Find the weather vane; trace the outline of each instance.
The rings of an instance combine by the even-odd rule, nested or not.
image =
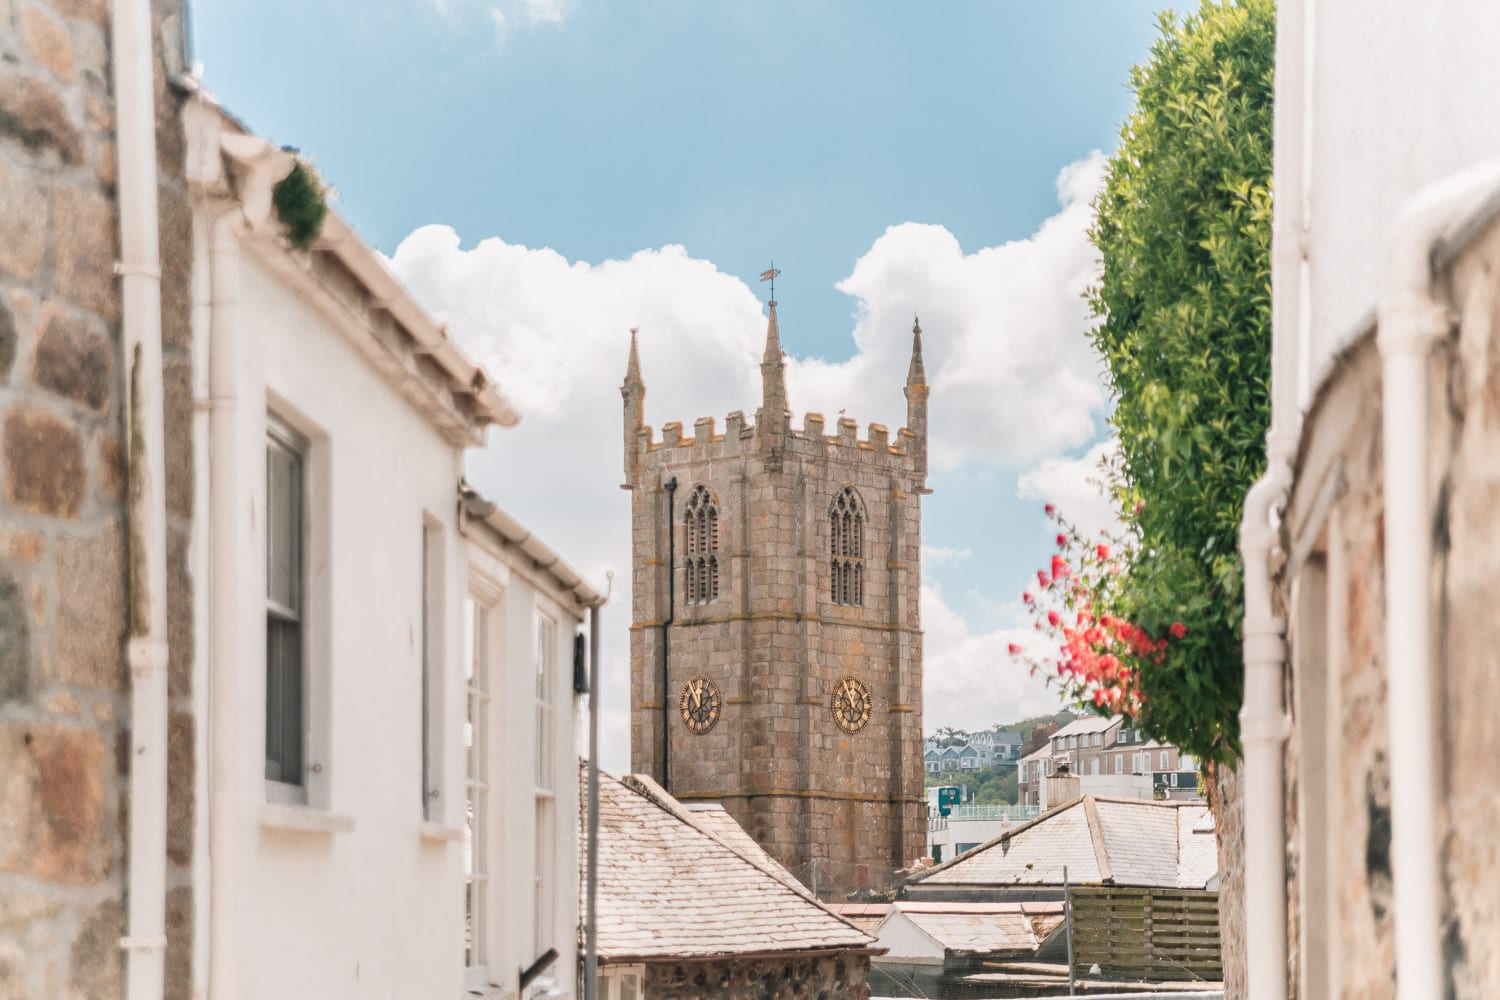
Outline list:
[[[775,278],[782,272],[775,268],[773,260],[770,268],[761,273],[759,280],[763,282],[770,281],[770,302],[774,305],[776,301],[774,286]]]

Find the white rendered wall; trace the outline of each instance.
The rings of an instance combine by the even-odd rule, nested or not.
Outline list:
[[[237,852],[211,861],[233,880],[238,906],[233,925],[238,999],[459,997],[464,981],[462,841],[422,835],[422,530],[424,519],[437,523],[442,541],[441,611],[431,626],[440,631],[443,747],[436,827],[462,828],[464,809],[462,602],[469,585],[469,554],[455,522],[462,455],[350,345],[343,334],[259,261],[247,245],[240,255],[238,402],[236,425],[239,513],[234,529],[240,569],[239,746],[235,755]],[[327,736],[306,745],[310,816],[352,829],[297,831],[265,825],[267,790],[264,778],[265,560],[264,514],[266,414],[271,408],[313,440],[306,472],[308,632],[303,661],[313,683],[308,716]],[[495,949],[497,982],[514,987],[516,968],[530,961],[534,843],[531,839],[536,610],[540,598],[528,582],[506,589],[507,618],[525,614],[528,627],[507,637],[495,700],[508,714],[497,734],[505,738],[491,767],[497,806],[515,825],[497,833],[490,855],[508,890],[495,909],[509,920]],[[576,915],[576,711],[572,694],[571,644],[578,618],[558,612],[556,928],[559,985],[572,993]],[[195,555],[194,607],[204,635],[210,583],[201,551]],[[205,654],[198,659],[198,691],[207,686],[213,668]],[[206,830],[207,806],[194,818]],[[195,324],[204,350],[205,324]]]
[[[888,949],[887,953],[876,957],[873,961],[885,963],[924,964],[942,965],[945,957],[945,950],[940,944],[920,929],[904,914],[898,909],[893,908],[875,931],[876,947]]]
[[[1304,12],[1311,3],[1312,21],[1307,202],[1311,208],[1308,246],[1311,332],[1303,378],[1313,380],[1296,395],[1302,405],[1332,355],[1356,333],[1375,307],[1386,241],[1401,206],[1422,187],[1500,153],[1500,62],[1493,43],[1500,35],[1500,4],[1477,0],[1292,0]],[[1297,96],[1277,89],[1278,115]],[[1295,273],[1277,273],[1276,280],[1296,281]]]

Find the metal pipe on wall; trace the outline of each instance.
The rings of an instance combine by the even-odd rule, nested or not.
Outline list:
[[[167,674],[166,514],[157,152],[153,87],[152,19],[148,0],[114,0],[111,25],[117,129],[122,336],[126,371],[125,414],[128,486],[128,635],[126,654],[130,675],[128,886],[127,929],[119,944],[126,953],[126,985],[128,1000],[159,1000],[164,991],[168,701]]]
[[[668,494],[668,545],[667,578],[668,609],[662,627],[662,671],[661,675],[662,751],[661,785],[664,790],[670,793],[669,774],[669,746],[671,723],[669,696],[670,631],[675,619],[675,493],[678,483],[675,476],[670,478],[663,484]]]

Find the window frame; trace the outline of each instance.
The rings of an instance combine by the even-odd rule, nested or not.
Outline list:
[[[599,1000],[644,1000],[645,965],[630,965],[628,966],[607,966],[599,969]],[[633,997],[627,997],[623,992],[624,980],[628,977],[634,977],[636,981],[636,991]]]
[[[829,543],[828,556],[830,569],[829,598],[834,606],[864,608],[866,576],[863,571],[865,560],[863,552],[868,519],[867,508],[857,490],[851,485],[845,485],[835,492],[828,507]]]
[[[498,790],[491,776],[495,733],[495,670],[497,654],[503,654],[504,638],[496,635],[497,624],[503,626],[503,592],[487,582],[471,576],[463,607],[463,679],[465,695],[465,728],[462,739],[465,761],[464,864],[464,919],[468,935],[464,955],[464,977],[466,989],[483,989],[491,983],[489,963],[493,934],[492,925],[499,915],[495,905],[497,875],[490,864],[490,850],[495,847],[504,824],[495,822],[494,798]],[[503,682],[503,660],[500,665]]]
[[[718,499],[706,485],[700,484],[693,487],[683,511],[683,522],[685,527],[684,552],[684,603],[689,606],[704,606],[716,602],[721,594],[719,558],[720,517]]]
[[[421,547],[421,733],[422,770],[421,779],[421,816],[429,822],[444,823],[451,821],[453,810],[448,808],[445,799],[446,726],[444,708],[446,701],[446,606],[448,553],[447,548],[448,537],[446,525],[425,510],[422,520]]]
[[[263,501],[264,517],[266,656],[264,667],[264,776],[267,801],[307,806],[310,800],[309,777],[314,764],[311,701],[312,597],[308,571],[310,540],[310,488],[312,457],[312,440],[275,411],[267,411],[265,431],[266,459]],[[273,454],[289,455],[294,461],[296,491],[293,503],[296,522],[287,538],[295,548],[289,604],[272,597],[277,531],[274,526],[272,475]],[[296,624],[296,711],[291,712],[283,683],[280,700],[272,697],[276,674],[285,674],[272,663],[272,621]],[[296,738],[295,781],[282,774],[289,761],[272,758],[272,716],[278,714],[284,731],[289,722]]]

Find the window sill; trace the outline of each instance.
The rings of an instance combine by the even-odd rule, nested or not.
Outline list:
[[[263,829],[299,833],[326,835],[352,832],[355,828],[355,821],[353,816],[325,811],[302,805],[268,802],[260,807],[260,825]]]
[[[424,841],[441,843],[454,842],[462,842],[466,832],[463,827],[453,826],[426,820],[422,820],[419,825],[419,836]]]

